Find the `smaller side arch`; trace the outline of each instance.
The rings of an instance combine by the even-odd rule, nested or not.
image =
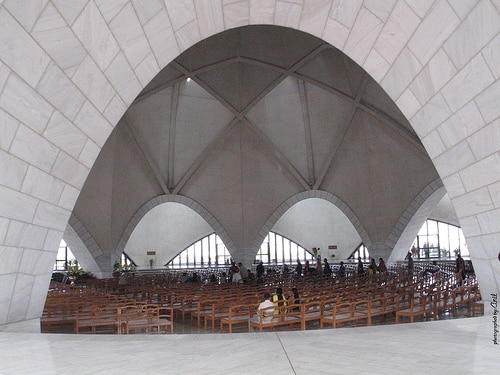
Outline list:
[[[177,203],[188,207],[198,214],[207,222],[217,235],[221,238],[229,252],[234,255],[236,247],[232,239],[220,223],[207,209],[197,202],[187,197],[175,194],[167,194],[158,196],[145,203],[134,215],[129,221],[125,229],[115,250],[115,255],[120,256],[123,252],[128,241],[134,230],[143,217],[156,206],[166,203]]]
[[[386,249],[392,249],[388,259],[389,263],[404,259],[423,224],[428,218],[438,203],[446,194],[446,190],[440,178],[436,179],[423,189],[420,193],[407,208],[393,228],[384,245]]]
[[[371,241],[367,233],[359,219],[347,204],[343,200],[331,193],[320,190],[310,190],[301,192],[291,197],[281,204],[270,216],[262,227],[255,239],[252,246],[253,256],[256,254],[262,242],[266,236],[272,229],[277,222],[285,213],[289,209],[297,203],[306,199],[315,198],[321,199],[329,202],[336,206],[350,221],[366,246],[371,246]]]

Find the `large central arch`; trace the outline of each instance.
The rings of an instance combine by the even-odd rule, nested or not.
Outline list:
[[[398,1],[386,7],[377,2],[352,2],[322,1],[299,4],[288,2],[265,3],[255,0],[232,3],[167,0],[138,8],[130,1],[115,3],[93,1],[80,3],[40,2],[27,9],[19,2],[4,2],[0,7],[0,77],[1,165],[4,172],[0,180],[0,221],[1,261],[0,324],[5,329],[37,329],[55,253],[80,191],[94,162],[112,130],[140,91],[166,66],[181,53],[198,42],[219,32],[240,26],[263,24],[283,26],[309,33],[329,43],[350,57],[375,79],[397,104],[418,135],[435,166],[451,199],[468,243],[484,297],[496,292],[500,286],[497,254],[500,235],[499,105],[499,11],[492,2],[485,0],[473,4],[441,1],[411,3]]]

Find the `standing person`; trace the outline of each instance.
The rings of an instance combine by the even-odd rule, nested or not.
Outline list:
[[[413,276],[414,263],[413,260],[411,252],[409,252],[407,256],[408,260],[408,272],[409,276]]]
[[[248,271],[246,267],[240,262],[238,264],[240,274],[242,279],[244,283],[246,283],[248,279]]]
[[[358,261],[357,272],[358,276],[364,276],[365,274],[363,262],[362,263],[361,257],[358,257]]]
[[[262,259],[258,265],[257,264],[256,270],[257,278],[261,278],[263,276],[264,272],[264,266],[262,261]]]
[[[274,307],[274,303],[269,299],[271,298],[270,293],[266,292],[264,294],[264,301],[263,301],[259,304],[258,308],[259,316],[261,310],[265,310],[262,313],[262,321],[263,323],[267,323],[272,322],[274,312],[273,311],[270,307]]]
[[[337,274],[340,278],[344,278],[346,273],[346,271],[345,266],[343,261],[341,261],[340,264],[339,268],[337,272]]]
[[[379,258],[379,263],[377,267],[378,271],[378,272],[382,273],[386,273],[387,271],[387,267],[383,259],[384,258]]]
[[[233,261],[231,264],[230,268],[228,270],[229,277],[230,277],[232,281],[232,277],[233,279],[233,274],[238,273],[239,273],[239,269],[235,262]]]
[[[316,264],[316,275],[321,275],[322,273],[322,263],[320,258],[318,258]]]
[[[302,274],[302,265],[299,258],[298,260],[297,258],[297,264],[295,269],[296,275],[300,277]]]
[[[311,273],[309,261],[308,259],[305,264],[304,271],[304,276],[306,277],[310,277],[311,275]]]
[[[462,285],[463,281],[464,280],[466,276],[465,267],[465,262],[463,258],[461,257],[460,253],[457,253],[456,264],[456,272],[458,277],[460,277],[460,285]]]
[[[323,273],[326,277],[330,277],[332,273],[332,270],[330,265],[327,259],[328,258],[324,258],[324,262]]]
[[[370,280],[371,280],[372,276],[377,272],[377,266],[374,258],[371,258],[370,264],[368,268],[368,272]]]

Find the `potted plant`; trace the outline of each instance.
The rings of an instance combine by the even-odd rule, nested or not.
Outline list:
[[[84,273],[83,269],[79,266],[77,261],[75,260],[77,259],[74,259],[67,262],[66,262],[65,266],[65,270],[71,285],[74,285],[77,277],[78,276]]]

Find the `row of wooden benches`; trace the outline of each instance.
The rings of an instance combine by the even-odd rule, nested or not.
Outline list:
[[[42,331],[51,332],[56,326],[70,326],[74,333],[112,333],[119,334],[142,333],[173,333],[173,308],[120,298],[116,296],[102,294],[79,289],[67,289],[65,293],[53,292],[48,295],[41,321]]]

